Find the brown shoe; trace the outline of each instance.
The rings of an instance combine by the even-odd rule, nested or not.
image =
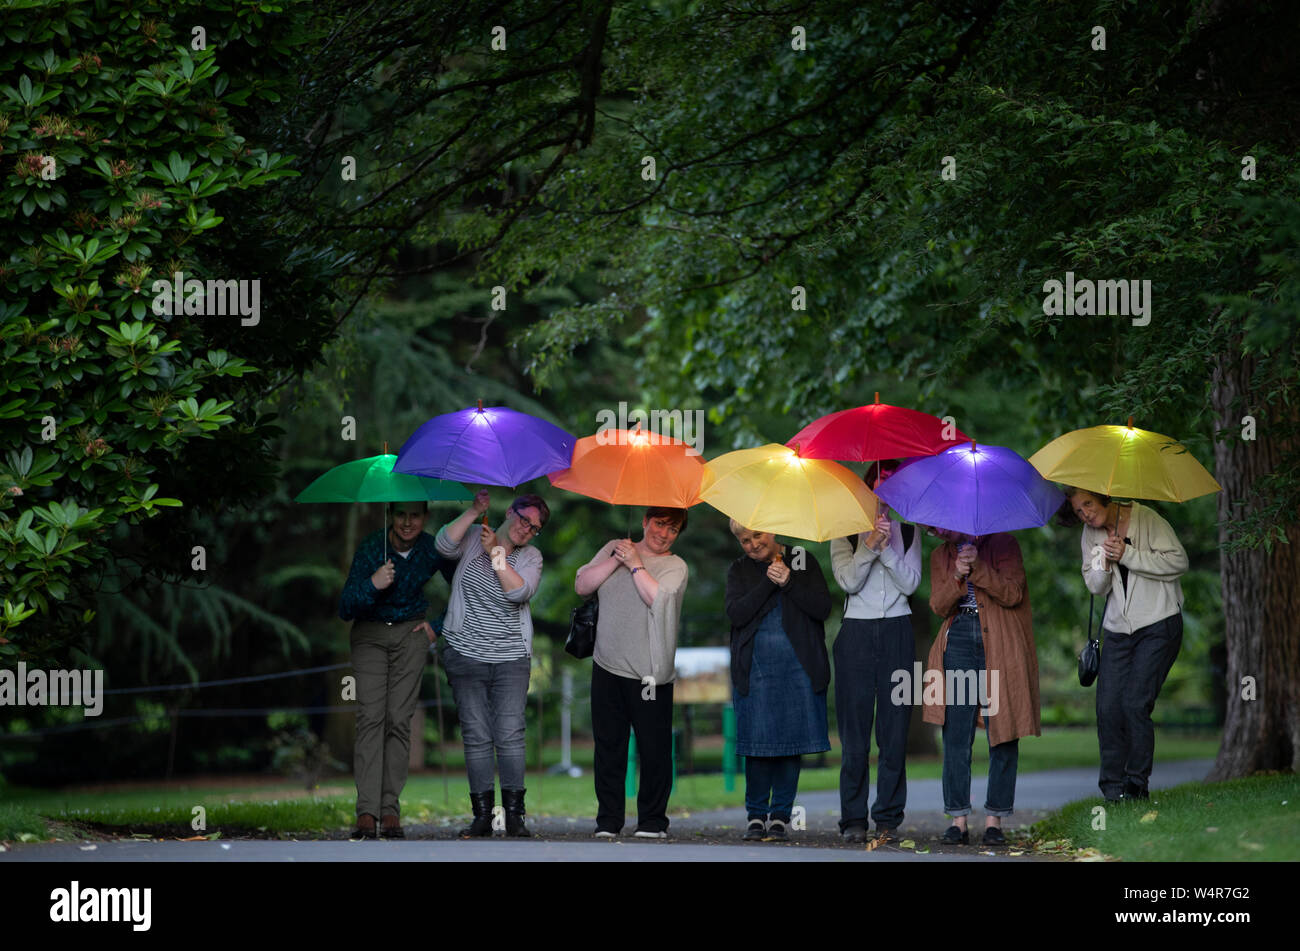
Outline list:
[[[382,817],[382,822],[380,834],[382,838],[389,839],[405,839],[405,834],[399,816],[389,814]]]
[[[376,821],[374,816],[369,814],[359,814],[357,821],[357,826],[350,837],[352,841],[371,839],[369,840],[378,839],[378,833],[376,827]]]

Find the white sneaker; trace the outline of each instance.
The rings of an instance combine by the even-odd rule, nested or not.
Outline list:
[[[665,839],[669,836],[666,831],[654,831],[637,829],[634,835],[639,838]]]
[[[606,830],[597,830],[594,834],[594,838],[602,838],[613,839],[617,838],[617,833]]]

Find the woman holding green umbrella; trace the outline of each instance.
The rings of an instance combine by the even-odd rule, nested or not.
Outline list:
[[[423,533],[428,500],[470,499],[468,491],[458,483],[393,472],[396,455],[388,453],[385,443],[384,453],[336,466],[316,479],[294,499],[301,503],[388,502],[393,524],[366,537],[356,551],[338,610],[343,620],[354,620],[351,644],[358,702],[354,770],[358,792],[356,838],[377,838],[376,821],[382,816],[382,834],[388,838],[403,838],[398,800],[408,774],[410,726],[424,664],[424,653],[435,634],[425,618],[428,606],[421,589],[436,571],[449,581],[453,564],[437,554],[431,537]]]
[[[358,547],[341,597],[339,616],[354,621],[350,639],[358,702],[354,767],[357,790],[357,828],[352,838],[402,838],[399,798],[407,778],[410,750],[410,729],[428,647],[436,636],[425,616],[429,605],[421,589],[434,573],[441,572],[448,582],[455,564],[438,553],[433,537],[423,531],[427,517],[427,502],[390,502],[392,527],[369,535]]]

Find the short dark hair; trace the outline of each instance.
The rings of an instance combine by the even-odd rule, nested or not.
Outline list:
[[[882,469],[892,473],[896,471],[901,465],[901,460],[897,459],[892,459],[888,460],[880,460],[872,462],[868,467],[863,477],[863,481],[869,488],[873,486]]]
[[[644,520],[652,520],[658,518],[670,519],[678,529],[679,534],[685,531],[688,521],[688,509],[660,506],[647,507]]]
[[[511,503],[510,510],[517,514],[524,508],[532,507],[538,509],[541,523],[544,527],[549,518],[550,510],[546,503],[539,495],[533,494],[520,495]]]
[[[399,504],[403,504],[407,501],[413,502],[421,502],[421,500],[404,500],[399,502],[395,502],[391,501],[387,503],[386,509],[388,517],[391,519],[395,512],[395,506]],[[428,512],[428,500],[422,501],[423,508],[426,513]]]

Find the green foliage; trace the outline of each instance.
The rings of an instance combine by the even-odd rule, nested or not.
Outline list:
[[[261,54],[239,53],[270,39],[265,61],[288,49],[279,31],[265,32],[264,16],[283,7],[267,3],[96,3],[12,4],[0,17],[0,148],[7,167],[0,181],[0,206],[10,210],[0,262],[0,356],[6,368],[0,391],[0,441],[9,449],[0,465],[0,588],[24,611],[6,612],[3,628],[22,657],[58,656],[92,615],[92,569],[111,557],[108,531],[120,523],[135,525],[181,503],[188,487],[168,484],[168,471],[198,441],[237,424],[230,410],[256,368],[232,350],[248,343],[213,344],[225,335],[200,316],[155,312],[153,282],[179,271],[192,278],[255,278],[256,273],[229,274],[222,245],[235,243],[219,207],[231,196],[293,174],[285,156],[251,145],[238,131],[237,111],[276,99],[277,70],[260,70]],[[210,40],[198,50],[189,23],[199,9]]]

